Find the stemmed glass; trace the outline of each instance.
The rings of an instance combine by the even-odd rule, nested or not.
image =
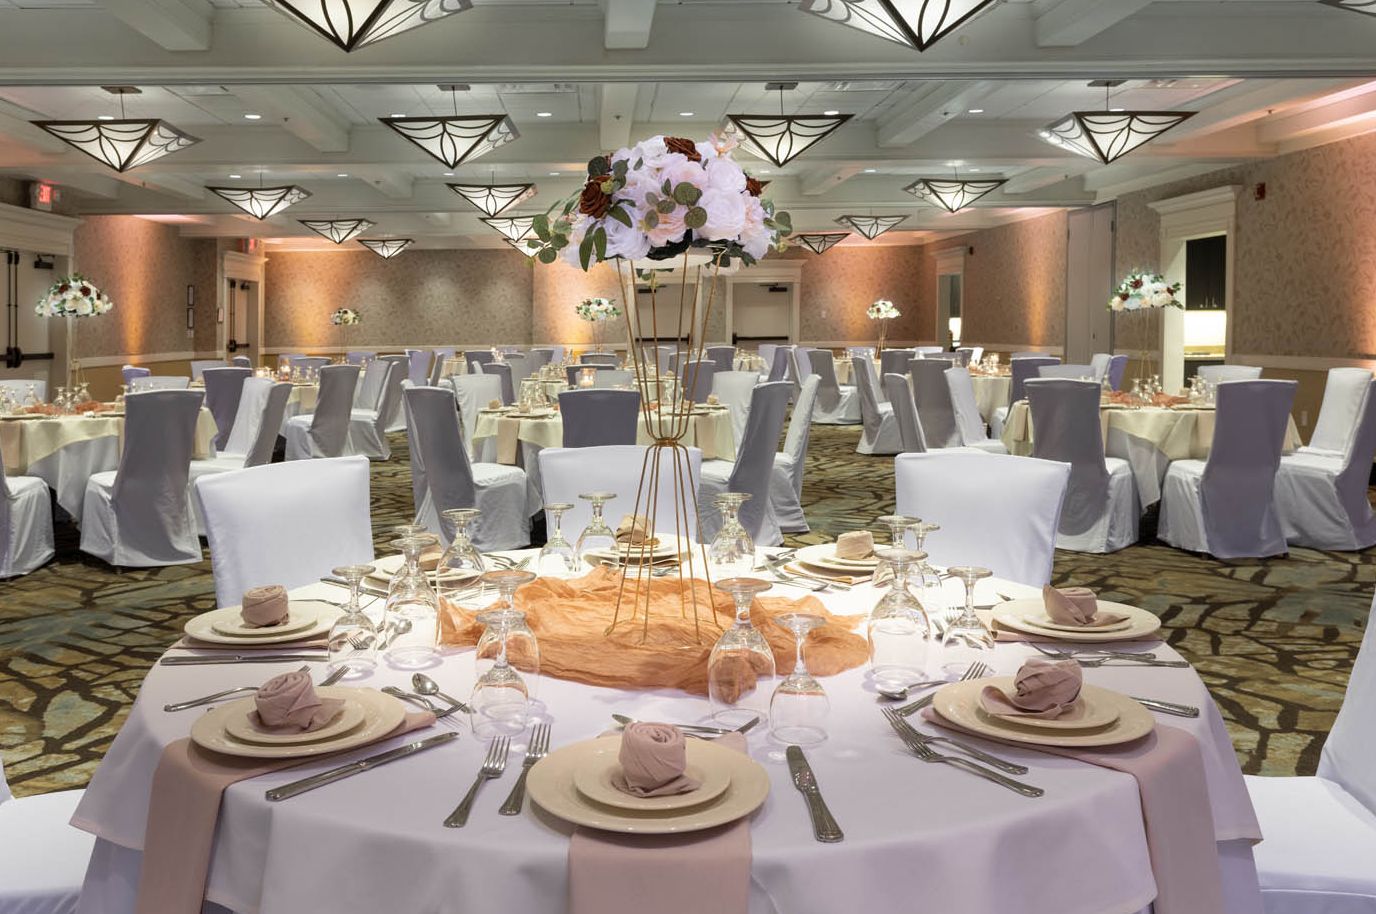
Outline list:
[[[733,626],[725,631],[714,645],[708,659],[708,686],[712,717],[726,726],[734,727],[742,725],[757,717],[767,720],[769,709],[764,697],[766,685],[777,675],[775,659],[766,639],[752,624],[750,616],[751,604],[756,594],[771,588],[771,583],[757,578],[734,577],[717,581],[716,588],[731,595],[734,601],[736,618]]]
[[[469,531],[471,525],[482,513],[476,508],[456,508],[443,511],[441,516],[452,525],[454,530],[453,538],[439,560],[436,570],[436,586],[441,604],[457,607],[463,603],[461,596],[481,590],[480,579],[487,570],[486,564],[480,552],[472,542]]]
[[[926,677],[927,643],[931,635],[931,620],[922,603],[910,588],[910,574],[926,559],[926,554],[902,548],[881,550],[881,556],[893,570],[893,579],[886,593],[871,611],[867,624],[871,669],[876,685],[895,690],[904,688]]]
[[[991,569],[975,566],[953,566],[948,569],[949,574],[961,580],[965,586],[965,598],[963,610],[956,619],[948,624],[942,638],[943,649],[955,645],[974,651],[974,660],[988,656],[985,652],[993,651],[994,637],[976,615],[974,607],[974,593],[976,582],[992,575]]]
[[[527,722],[530,689],[517,668],[526,669],[533,678],[538,675],[539,655],[534,636],[525,624],[525,613],[514,608],[514,592],[521,586],[535,579],[535,573],[513,569],[486,573],[484,583],[497,589],[500,597],[490,610],[479,615],[478,620],[485,628],[476,651],[480,666],[487,666],[476,681],[472,695],[472,724],[475,735],[482,738],[498,735],[513,735],[524,730]]]
[[[594,551],[609,551],[614,555],[618,555],[615,534],[605,521],[603,515],[605,504],[616,497],[615,493],[606,492],[580,493],[579,498],[591,502],[592,517],[578,538],[576,549],[577,556],[590,569],[596,564],[588,557],[588,553]]]
[[[739,509],[751,496],[747,493],[725,492],[716,496],[715,503],[721,513],[722,521],[721,527],[709,546],[708,559],[710,574],[716,578],[725,578],[752,574],[755,564],[755,544],[739,520]]]
[[[397,537],[390,544],[402,550],[403,560],[389,580],[389,595],[394,590],[411,575],[419,573],[419,551],[413,557],[408,555],[401,544],[407,539],[425,534],[427,529],[422,525],[410,524],[393,525],[391,531]]]
[[[922,522],[920,518],[911,516],[894,514],[878,517],[877,522],[890,530],[890,544],[896,548],[906,548],[906,533],[913,526]],[[883,554],[885,550],[876,549],[875,553],[879,559],[873,571],[872,582],[878,584],[887,580],[893,575],[893,570],[889,565]]]
[[[406,562],[390,584],[386,613],[387,624],[384,629],[388,641],[384,646],[388,664],[401,669],[415,669],[429,666],[438,662],[438,600],[426,573],[419,568],[419,558],[424,549],[439,542],[432,534],[416,534],[392,542],[403,552]]]
[[[536,565],[540,574],[557,576],[577,573],[579,566],[579,557],[565,537],[562,530],[562,516],[568,510],[572,509],[573,505],[568,503],[545,504],[545,509],[552,518],[553,529],[538,555]]]
[[[825,623],[822,617],[814,614],[794,612],[779,615],[773,621],[793,634],[795,641],[795,663],[792,671],[775,689],[770,706],[771,735],[780,742],[805,747],[818,745],[827,739],[826,721],[829,714],[829,701],[820,682],[808,672],[804,660],[804,644],[809,632]]]
[[[332,626],[328,638],[328,665],[332,668],[345,667],[349,672],[345,677],[361,676],[376,667],[378,630],[374,623],[362,610],[359,604],[360,586],[363,579],[375,569],[370,565],[349,565],[333,568],[333,574],[349,584],[349,597],[343,613]]]

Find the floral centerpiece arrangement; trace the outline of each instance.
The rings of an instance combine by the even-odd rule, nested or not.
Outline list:
[[[886,337],[888,321],[899,317],[901,314],[892,301],[881,299],[872,303],[868,308],[866,313],[868,318],[873,321],[879,321],[879,332],[877,346],[877,351],[882,351]]]
[[[114,306],[112,299],[79,274],[74,274],[56,281],[36,304],[35,311],[39,316],[72,318],[97,316],[110,312]],[[68,368],[71,383],[80,383],[82,377],[80,363],[75,357],[77,324],[69,321],[67,337],[67,356]]]
[[[1161,274],[1142,271],[1134,271],[1125,278],[1109,301],[1108,306],[1111,311],[1132,311],[1163,308],[1167,307],[1184,308],[1183,303],[1176,298],[1181,288],[1181,283],[1168,284]]]
[[[591,323],[593,335],[594,351],[600,351],[602,346],[602,336],[603,324],[607,321],[621,317],[623,311],[607,298],[587,298],[578,303],[575,307],[575,312],[580,319]]]
[[[361,324],[361,315],[353,309],[345,307],[335,310],[330,317],[331,324],[339,328],[339,344],[342,348],[346,347],[346,328]],[[343,356],[347,361],[347,353]]]

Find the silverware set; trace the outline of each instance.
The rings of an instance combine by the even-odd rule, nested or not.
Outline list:
[[[510,742],[509,737],[498,737],[493,740],[483,763],[479,770],[472,786],[456,808],[443,822],[444,826],[450,828],[461,828],[467,823],[472,806],[483,783],[488,780],[499,778],[505,770]]]
[[[373,755],[264,792],[268,801],[284,800],[389,763],[451,742],[459,737],[458,732],[446,732],[409,743],[395,749]]]
[[[456,731],[461,729],[462,723],[451,716],[460,710],[456,705],[447,708],[441,707],[425,696],[407,691],[395,686],[385,686],[380,690],[385,694],[415,705],[434,714],[437,721],[450,725]]]
[[[933,700],[933,694],[929,694],[915,701],[891,710],[904,718],[911,715],[931,704]],[[967,668],[958,681],[969,681],[987,676],[991,671],[988,665],[980,661],[976,661]]]
[[[926,739],[906,722],[903,717],[891,709],[885,709],[883,713],[908,749],[923,762],[944,764],[961,769],[1026,797],[1035,798],[1043,796],[1045,792],[1041,788],[1015,780],[991,768],[963,757],[938,753],[932,746],[930,740]]]
[[[229,689],[199,698],[177,703],[164,705],[164,712],[175,712],[199,706],[210,704],[233,695],[245,692],[257,692],[260,686],[242,686]],[[329,674],[316,688],[334,685],[347,673],[347,668],[340,667]],[[297,672],[309,672],[309,666],[302,666]]]

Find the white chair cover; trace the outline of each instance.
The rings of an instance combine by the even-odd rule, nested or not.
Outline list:
[[[428,381],[428,386],[437,386],[442,376],[445,361],[454,358],[455,350],[452,346],[434,349]]]
[[[811,375],[817,375],[820,383],[817,402],[814,412],[814,422],[831,425],[856,424],[861,423],[863,419],[859,394],[855,386],[841,386],[837,380],[833,353],[828,349],[808,349],[798,354],[797,365],[801,370],[803,360],[808,363],[810,370],[798,372],[799,381]]]
[[[407,377],[414,386],[425,386],[429,378],[429,372],[432,355],[431,351],[427,349],[405,349],[408,362]]]
[[[880,355],[879,370],[882,376],[891,373],[906,373],[908,363],[915,358],[919,357],[916,348],[909,349],[886,349]]]
[[[888,396],[888,400],[898,427],[903,453],[922,453],[927,451],[907,374],[885,373],[883,380]]]
[[[942,530],[928,539],[925,546],[934,565],[971,565],[987,567],[1000,578],[1039,587],[1049,582],[1062,503],[1071,468],[1069,464],[1029,458],[961,451],[935,451],[923,454],[902,454],[895,458],[896,511],[939,524]]]
[[[1196,373],[1204,380],[1215,384],[1228,381],[1241,380],[1253,380],[1261,378],[1262,368],[1257,366],[1229,365],[1218,365],[1200,366]]]
[[[759,382],[758,374],[754,371],[716,371],[712,383],[712,394],[716,395],[720,403],[729,408],[734,440],[738,442],[743,441],[753,390]],[[792,393],[790,384],[790,397]]]
[[[1111,363],[1112,357],[1111,353],[1096,353],[1091,356],[1090,365],[1094,372],[1094,378],[1101,380],[1108,374]]]
[[[705,357],[713,363],[718,373],[733,371],[736,347],[727,345],[706,346]]]
[[[426,490],[415,521],[441,536],[446,544],[453,540],[454,529],[443,516],[444,511],[455,508],[477,508],[481,514],[471,528],[473,542],[483,551],[520,548],[530,543],[530,513],[528,509],[526,473],[520,468],[489,463],[471,463],[464,448],[453,396],[442,388],[414,387],[407,390],[405,396],[411,420],[418,428],[410,432],[414,447],[418,446]]]
[[[318,459],[309,463],[277,463],[203,477],[196,482],[195,491],[205,520],[218,606],[225,607],[239,604],[245,589],[276,583],[289,589],[313,583],[337,566],[371,562],[374,556],[369,501],[369,464],[363,457]]]
[[[1047,366],[1053,366],[1060,363],[1060,359],[1054,356],[1025,355],[1014,355],[1010,362],[1010,393],[1008,403],[996,409],[990,421],[991,435],[996,438],[1001,438],[1005,422],[1012,404],[1024,399],[1023,386],[1027,379],[1040,377],[1040,368]]]
[[[295,416],[287,421],[284,436],[286,440],[285,459],[292,460],[339,457],[343,455],[348,436],[352,403],[359,370],[357,365],[332,365],[321,369],[319,394],[314,413]]]
[[[117,470],[93,474],[87,483],[83,505],[80,549],[113,565],[123,567],[151,567],[199,562],[202,556],[190,500],[189,469],[194,449],[195,429],[204,394],[200,391],[163,390],[132,394],[125,398],[124,448]]]
[[[16,476],[6,477],[2,452],[0,454],[0,578],[26,574],[45,564],[55,553],[50,499],[48,487],[42,479],[30,476]],[[0,898],[4,897],[3,883],[0,883]],[[0,853],[0,867],[4,866],[4,855]]]
[[[1286,552],[1285,539],[1274,503],[1275,481],[1297,382],[1277,380],[1224,381],[1218,385],[1216,421],[1212,446],[1207,461],[1181,460],[1172,462],[1163,481],[1159,529],[1159,538],[1181,549],[1208,553],[1220,559],[1273,556]]]
[[[212,458],[192,460],[189,469],[191,485],[202,476],[271,463],[287,402],[294,386],[287,382],[275,382],[266,378],[248,378],[245,382],[230,437],[225,449]],[[200,512],[199,502],[192,498],[198,536],[204,536],[206,532],[204,519]]]
[[[1078,380],[1084,378],[1093,378],[1097,380],[1097,375],[1094,366],[1090,364],[1072,364],[1058,364],[1042,366],[1038,370],[1036,377],[1052,379],[1067,379]]]
[[[900,453],[901,441],[891,404],[879,401],[878,382],[873,363],[868,357],[856,356],[852,359],[852,374],[860,402],[862,421],[862,434],[856,449],[857,453],[869,455],[883,455]]]
[[[917,357],[922,358],[927,358],[933,355],[938,355],[946,352],[945,347],[932,345],[918,346],[913,349]]]
[[[1376,815],[1376,767],[1371,762],[1376,756],[1376,626],[1366,625],[1362,644],[1350,674],[1344,700],[1321,753],[1317,774],[1340,785],[1372,813]],[[1376,618],[1376,601],[1373,602],[1371,618]]]
[[[563,448],[594,447],[612,445],[633,445],[636,441],[641,399],[640,392],[631,390],[613,390],[584,389],[563,391],[559,395],[559,405],[563,428],[562,441]]]
[[[71,825],[70,821],[84,792],[80,790],[59,791],[14,799],[6,783],[2,761],[0,761],[0,846],[4,851],[0,856],[0,914],[70,914],[75,911],[96,837]]]
[[[591,517],[591,506],[579,495],[599,491],[615,493],[616,498],[606,504],[603,517],[614,530],[626,516],[636,513],[651,517],[656,533],[672,535],[675,527],[675,464],[681,476],[684,465],[681,461],[686,452],[688,477],[687,509],[690,514],[695,503],[701,508],[703,498],[699,493],[702,460],[700,448],[690,447],[683,450],[658,449],[659,477],[662,481],[653,493],[649,490],[650,468],[647,459],[648,448],[636,444],[572,449],[546,448],[537,453],[544,504],[568,503],[574,506],[563,515],[562,528],[571,543],[575,543]],[[696,527],[691,517],[684,518],[680,509],[679,523],[688,525],[690,536],[695,535]]]
[[[10,398],[21,404],[27,396],[30,388],[34,390],[35,397],[41,402],[47,402],[47,380],[35,379],[0,379],[0,391],[8,391]]]
[[[951,367],[951,362],[943,359],[914,359],[909,364],[914,400],[924,441],[928,450],[960,446],[961,440],[949,387],[944,372]]]
[[[1299,453],[1281,458],[1275,485],[1276,506],[1287,543],[1316,549],[1346,551],[1362,550],[1376,544],[1376,520],[1368,496],[1368,483],[1373,460],[1376,456],[1376,385],[1368,380],[1358,423],[1343,457],[1330,457],[1315,453]]]
[[[681,388],[684,398],[694,403],[700,403],[705,402],[711,393],[716,369],[715,365],[710,359],[691,360],[684,363],[680,375]]]
[[[350,351],[346,353],[346,363],[356,365],[362,366],[376,358],[376,352],[372,351]]]
[[[614,353],[592,352],[584,352],[580,361],[586,364],[596,364],[614,367],[619,363],[619,357]]]
[[[814,351],[813,347],[799,346],[790,347],[793,356],[790,360],[790,369],[796,369],[795,374],[800,383],[813,373],[812,363],[809,353]],[[819,406],[821,402],[819,398]]]
[[[510,406],[515,403],[515,390],[513,382],[513,371],[510,364],[492,362],[482,365],[483,373],[496,376],[499,380],[501,393],[500,397],[504,405]]]
[[[362,378],[356,386],[353,408],[375,410],[379,403],[389,367],[392,363],[374,358],[363,370]]]
[[[765,363],[768,367],[767,380],[772,382],[789,379],[789,356],[788,347],[780,346],[769,346],[769,355],[766,359],[764,353],[767,343],[760,346],[761,358],[765,358]]]
[[[1120,390],[1122,385],[1128,361],[1128,355],[1124,354],[1117,354],[1110,358],[1108,369],[1108,376],[1111,387],[1115,390]]]
[[[252,360],[247,356],[236,355],[232,357],[231,362],[234,367],[239,367],[252,368],[253,366]]]
[[[594,387],[598,389],[611,389],[634,386],[636,377],[634,371],[609,368],[600,365],[594,379]]]
[[[533,371],[531,360],[523,354],[513,353],[505,356],[506,363],[511,369],[514,390],[518,391],[523,380],[531,375]]]
[[[1298,448],[1296,453],[1344,457],[1347,453],[1361,417],[1367,397],[1367,390],[1373,376],[1371,371],[1362,368],[1340,367],[1328,371],[1322,404],[1308,445]]]
[[[786,533],[807,533],[809,529],[801,504],[802,489],[812,421],[820,380],[815,375],[803,383],[794,401],[782,451],[774,455],[774,466],[770,489],[770,503],[780,530]]]
[[[217,452],[224,449],[231,433],[231,429],[237,413],[243,382],[252,375],[251,369],[225,366],[220,362],[204,370],[202,376],[205,388],[205,404],[210,411],[217,428],[214,446]]]
[[[250,377],[243,380],[234,418],[230,426],[225,445],[218,449],[216,457],[192,461],[192,477],[198,475],[197,466],[226,461],[240,468],[257,440],[260,425],[271,392],[277,385],[271,379]],[[289,394],[292,387],[289,383],[281,382]]]
[[[459,408],[464,438],[470,458],[480,462],[495,462],[496,448],[496,437],[484,438],[480,447],[473,438],[479,411],[488,407],[489,402],[501,399],[501,379],[496,375],[478,373],[455,376],[452,380],[455,398]]]
[[[121,372],[123,381],[126,385],[131,384],[135,379],[149,377],[151,374],[151,370],[145,367],[134,366],[126,364],[122,368]]]
[[[135,392],[154,390],[185,390],[189,388],[190,376],[159,376],[149,375],[134,378],[131,383]]]
[[[778,344],[764,343],[760,343],[757,347],[756,353],[764,363],[767,371],[772,371],[774,366],[776,353],[781,348]],[[782,378],[770,378],[770,380],[782,380]]]
[[[1056,542],[1058,548],[1097,553],[1115,552],[1136,542],[1141,508],[1128,461],[1105,457],[1099,407],[1101,389],[1097,383],[1067,379],[1033,379],[1024,385],[1035,433],[1033,457],[1071,464],[1071,469]]]
[[[394,425],[401,410],[402,392],[406,379],[401,376],[402,368],[393,362],[383,383],[383,392],[377,410],[355,409],[350,412],[346,444],[344,453],[348,455],[359,455],[378,460],[389,460],[391,455],[390,445],[387,439],[388,430]],[[406,426],[403,420],[399,425]]]
[[[720,512],[713,502],[714,497],[726,491],[748,493],[752,497],[739,509],[740,522],[758,546],[773,546],[782,544],[782,534],[770,506],[769,494],[773,463],[779,438],[782,433],[792,386],[785,382],[758,384],[753,390],[748,424],[734,462],[715,460],[707,461],[702,465],[701,499],[699,506],[700,526],[704,542],[710,542],[721,526]]]
[[[378,397],[376,405],[361,406],[356,408],[374,410],[380,410],[382,405],[382,399],[385,395],[388,378],[395,379],[391,382],[400,387],[409,382],[408,378],[410,366],[409,357],[403,354],[381,355],[380,360],[398,365],[397,373],[393,375],[385,375],[383,383],[378,392]],[[401,397],[399,389],[394,402],[392,414],[386,419],[386,432],[392,432],[405,431],[405,413],[401,408]]]
[[[203,376],[203,372],[207,369],[211,368],[226,367],[226,362],[219,359],[208,359],[204,360],[191,360],[190,363],[191,380],[200,380]]]
[[[943,372],[950,397],[952,410],[961,444],[992,453],[1007,453],[1007,449],[1000,440],[988,437],[984,421],[978,410],[971,378],[966,367],[952,367]]]
[[[807,378],[813,376],[808,365],[808,371],[804,373],[798,352],[798,346],[789,346],[781,348],[787,363],[785,378],[793,385],[794,391],[793,396],[795,403],[801,393],[801,387]],[[802,361],[807,361],[806,357],[802,357]]]

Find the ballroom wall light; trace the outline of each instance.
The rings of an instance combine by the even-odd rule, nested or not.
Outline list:
[[[472,184],[446,183],[450,189],[490,217],[498,215],[502,211],[531,197],[536,193],[537,187],[534,183],[516,184],[492,184],[488,185]]]
[[[800,10],[861,30],[875,36],[923,51],[985,10],[993,6],[996,0],[922,0],[921,4],[909,0],[803,0]]]
[[[298,220],[301,224],[337,244],[342,244],[356,237],[374,226],[374,222],[364,219],[343,219],[341,220]]]
[[[268,0],[268,4],[301,23],[347,52],[471,8],[472,0],[350,0]]]
[[[849,236],[849,232],[829,232],[827,233],[802,233],[791,236],[791,240],[795,241],[819,256]]]
[[[399,239],[359,239],[359,243],[383,258],[390,259],[401,253],[414,243],[414,239],[403,238]]]
[[[834,221],[861,234],[868,239],[872,240],[892,229],[907,219],[908,215],[879,216],[850,214],[839,217]]]

